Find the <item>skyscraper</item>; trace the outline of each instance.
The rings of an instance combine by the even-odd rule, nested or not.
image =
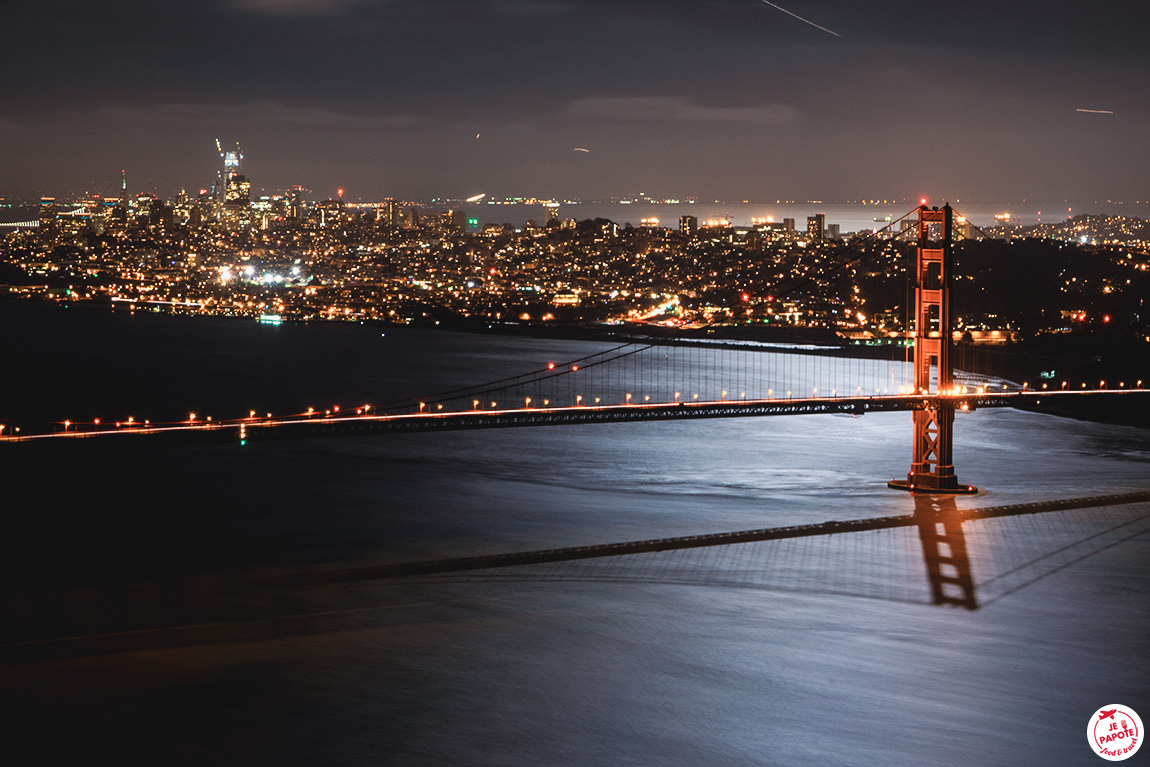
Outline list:
[[[386,198],[377,210],[377,219],[383,226],[391,228],[398,228],[402,223],[402,214],[401,205],[391,198]]]
[[[220,200],[220,219],[228,229],[248,227],[251,222],[250,182],[240,173],[243,154],[238,142],[234,151],[223,151],[218,138],[215,142],[223,164],[217,189]]]
[[[42,240],[46,242],[50,242],[58,232],[58,208],[54,197],[41,197],[39,209],[39,233]]]
[[[808,237],[812,240],[822,240],[825,230],[825,214],[819,213],[813,216],[809,216],[807,220],[807,231]]]

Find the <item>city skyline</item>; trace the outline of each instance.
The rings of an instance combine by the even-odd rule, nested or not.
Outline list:
[[[1145,147],[1147,53],[1136,36],[1150,10],[1132,2],[1111,3],[1085,13],[1065,3],[1036,15],[1025,9],[966,2],[961,13],[902,1],[855,7],[834,3],[577,2],[385,3],[237,0],[180,8],[131,2],[99,7],[68,1],[10,8],[9,21],[23,33],[6,48],[0,197],[111,193],[125,168],[136,190],[167,197],[210,184],[217,164],[214,140],[244,145],[253,192],[305,185],[323,199],[343,187],[349,199],[538,195],[594,199],[637,194],[724,199],[809,199],[925,195],[988,200],[1016,198],[1141,199],[1149,152]]]

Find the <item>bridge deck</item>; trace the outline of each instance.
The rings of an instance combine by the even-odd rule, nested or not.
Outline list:
[[[25,444],[40,443],[115,443],[126,444],[148,435],[150,442],[191,443],[234,443],[244,440],[267,440],[516,427],[661,420],[820,414],[862,415],[869,412],[905,411],[919,408],[938,395],[883,395],[879,396],[655,403],[421,413],[339,416],[303,415],[278,418],[254,418],[221,422],[63,432],[2,438],[0,442]],[[1014,391],[949,396],[959,411],[988,407],[1018,407],[1039,410],[1043,402],[1091,396],[1147,395],[1145,390],[1092,390],[1048,392]]]

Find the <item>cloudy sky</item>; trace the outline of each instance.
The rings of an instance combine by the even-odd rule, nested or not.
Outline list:
[[[655,196],[766,200],[929,196],[988,201],[1020,199],[1150,199],[1150,3],[1145,0],[923,2],[919,0],[495,0],[40,0],[5,3],[0,78],[0,196],[116,192],[121,168],[127,170],[130,190],[168,194],[209,184],[218,163],[214,140],[242,145],[253,188],[273,190],[300,183],[324,198],[343,186],[349,199],[467,197],[476,193],[595,198],[644,192]]]

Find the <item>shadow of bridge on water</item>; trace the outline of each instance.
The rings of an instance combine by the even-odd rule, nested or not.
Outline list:
[[[459,587],[503,583],[587,583],[654,584],[845,596],[973,610],[990,605],[1082,560],[1150,532],[1150,491],[1005,506],[959,509],[952,496],[916,495],[914,514],[735,532],[408,563],[323,567],[304,570],[208,576],[176,582],[76,588],[65,592],[4,595],[0,663],[224,642],[260,641],[288,636],[377,627],[395,621],[397,613],[426,601],[463,602],[481,597],[480,592]]]

